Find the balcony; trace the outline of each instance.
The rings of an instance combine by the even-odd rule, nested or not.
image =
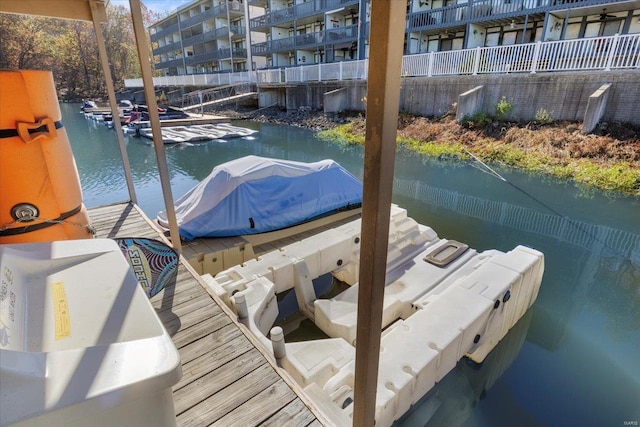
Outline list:
[[[597,5],[617,2],[613,0],[491,0],[475,0],[468,3],[449,6],[420,12],[410,13],[407,17],[407,31],[432,30],[456,26],[462,26],[470,23],[509,18],[554,10]]]
[[[231,33],[232,38],[244,38],[246,34],[246,29],[244,26],[238,25],[229,25],[229,30]]]
[[[262,16],[251,19],[250,24],[251,30],[267,30],[269,27],[307,17],[323,14],[328,11],[344,8],[351,6],[359,6],[359,0],[316,0],[294,5],[283,9],[275,10]]]
[[[256,55],[267,55],[273,53],[298,49],[305,49],[317,47],[325,47],[328,45],[335,45],[356,42],[358,38],[358,25],[354,25],[345,27],[335,28],[318,32],[297,35],[293,37],[278,39],[252,45],[252,52]]]
[[[179,42],[175,43],[172,43],[153,49],[153,55],[160,55],[177,50],[177,51],[181,50],[182,46]]]
[[[212,51],[193,55],[185,58],[185,64],[191,66],[220,60],[229,59],[233,56],[234,59],[247,59],[247,50],[243,48],[222,48]],[[161,63],[161,67],[165,67],[165,63]],[[181,61],[179,65],[183,65]]]
[[[215,7],[207,10],[203,12],[200,12],[195,15],[185,19],[180,20],[180,26],[182,30],[193,26],[203,22],[217,15],[213,12],[217,9]]]
[[[176,67],[180,67],[184,65],[183,58],[176,58],[178,59],[174,59],[157,63],[155,66],[157,69],[166,68]]]
[[[152,41],[156,41],[165,36],[175,33],[179,31],[179,27],[177,23],[176,23],[160,30],[155,33],[150,35],[150,40]]]

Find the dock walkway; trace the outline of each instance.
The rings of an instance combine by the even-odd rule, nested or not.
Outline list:
[[[173,389],[177,426],[323,426],[318,418],[319,414],[305,397],[296,393],[296,385],[255,345],[253,340],[231,316],[229,310],[218,305],[205,289],[192,269],[183,258],[180,264],[176,284],[166,288],[151,299],[152,304],[179,351],[182,362],[183,377]],[[160,233],[138,207],[130,203],[125,203],[90,209],[89,213],[98,238],[130,237],[161,238]]]

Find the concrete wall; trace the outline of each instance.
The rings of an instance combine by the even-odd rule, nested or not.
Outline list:
[[[474,76],[412,79],[402,84],[401,110],[410,113],[429,116],[433,115],[438,116],[449,110],[460,94],[480,85],[484,86],[482,111],[491,114],[495,114],[495,107],[503,96],[513,104],[513,109],[507,118],[516,120],[527,121],[533,120],[537,111],[542,108],[548,111],[555,120],[583,120],[590,95],[605,83],[612,83],[607,108],[603,115],[603,120],[640,123],[640,70],[588,73],[546,73],[542,74]]]
[[[441,116],[451,110],[459,95],[478,86],[484,86],[482,111],[494,114],[496,105],[503,96],[513,104],[513,109],[507,119],[531,121],[540,108],[547,110],[555,120],[583,121],[590,95],[604,84],[611,83],[607,107],[601,120],[635,123],[640,126],[640,70],[623,71],[576,73],[506,74],[500,75],[402,78],[399,111],[422,116]],[[341,88],[347,88],[346,110],[364,111],[366,107],[366,81],[348,81],[344,82],[324,82],[282,86],[277,89],[272,87],[259,89],[278,90],[286,92],[286,109],[305,107],[324,109],[323,100],[324,93]]]
[[[456,112],[456,120],[461,121],[466,117],[471,117],[483,107],[483,100],[484,86],[478,86],[470,90],[459,95],[458,98]]]
[[[338,113],[343,111],[347,109],[348,103],[348,88],[342,88],[334,90],[324,93],[324,113],[327,114]]]
[[[258,107],[262,108],[271,106],[276,105],[282,108],[286,108],[286,97],[285,99],[286,92],[284,89],[278,88],[267,88],[263,89],[258,89]]]
[[[583,121],[582,130],[588,133],[593,131],[601,120],[606,110],[610,87],[611,89],[611,83],[603,85],[589,97],[589,99]]]

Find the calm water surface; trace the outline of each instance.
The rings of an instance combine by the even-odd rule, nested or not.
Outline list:
[[[479,367],[465,359],[397,424],[404,426],[610,426],[638,425],[640,418],[640,198],[611,197],[551,179],[500,169],[510,183],[501,182],[470,164],[428,160],[412,153],[398,152],[395,171],[394,202],[407,209],[411,217],[434,228],[440,236],[460,240],[479,250],[494,248],[506,251],[521,243],[544,252],[546,268],[543,283],[536,303]],[[285,126],[241,122],[237,124],[261,131],[255,139],[165,146],[175,200],[211,172],[217,164],[249,154],[302,161],[333,158],[361,179],[363,149],[319,141],[311,131]],[[91,207],[128,200],[115,132],[78,114],[79,104],[62,104],[63,115],[80,175],[86,206]],[[153,148],[148,140],[130,137],[127,144],[139,204],[151,219],[164,209]]]

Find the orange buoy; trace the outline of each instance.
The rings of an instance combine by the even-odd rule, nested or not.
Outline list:
[[[0,71],[0,243],[37,242],[89,238],[93,237],[89,225],[88,214],[82,202],[82,194],[77,170],[67,135],[61,121],[61,114],[56,94],[52,73],[47,71],[6,71]]]

